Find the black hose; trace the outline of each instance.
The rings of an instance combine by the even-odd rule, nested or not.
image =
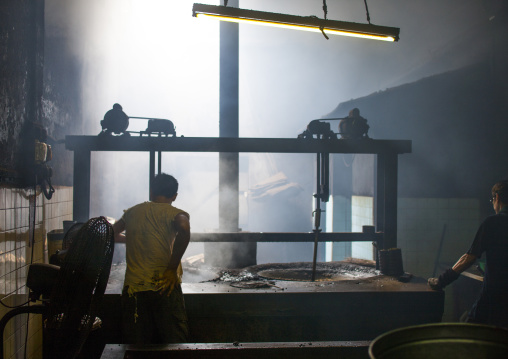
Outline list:
[[[15,316],[21,314],[27,313],[38,314],[42,314],[46,313],[47,308],[43,305],[34,305],[32,306],[25,306],[16,308],[8,312],[4,315],[0,321],[0,336],[1,334],[0,340],[0,359],[4,359],[4,348],[3,344],[4,342],[3,338],[4,330],[9,320]],[[28,326],[27,329],[28,331]]]

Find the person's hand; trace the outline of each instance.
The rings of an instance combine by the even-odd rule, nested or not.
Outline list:
[[[429,278],[428,281],[428,285],[432,288],[430,289],[437,290],[441,290],[444,288],[440,285],[439,280],[439,278]]]
[[[160,294],[169,296],[172,292],[174,288],[178,283],[179,285],[179,279],[177,273],[177,269],[166,269],[163,274],[160,278],[159,280],[157,289],[160,290]]]
[[[428,285],[434,290],[441,290],[454,281],[460,276],[460,274],[456,272],[451,268],[449,268],[444,272],[437,278],[429,278],[428,281]]]

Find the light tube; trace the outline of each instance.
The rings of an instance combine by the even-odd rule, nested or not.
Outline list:
[[[398,28],[374,25],[322,19],[311,16],[307,17],[250,10],[224,6],[208,5],[195,3],[193,7],[193,16],[211,18],[219,20],[240,23],[248,23],[260,25],[301,30],[315,32],[322,32],[330,34],[356,37],[387,41],[398,41],[400,29]]]

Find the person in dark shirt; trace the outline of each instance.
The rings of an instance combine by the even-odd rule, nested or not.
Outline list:
[[[468,316],[468,322],[485,324],[508,328],[508,179],[497,182],[493,187],[491,201],[496,214],[486,218],[479,228],[470,249],[456,263],[453,267],[448,269],[437,278],[428,278],[428,285],[435,290],[440,290],[458,278],[460,274],[467,269],[485,252],[486,258],[485,274],[481,291]]]

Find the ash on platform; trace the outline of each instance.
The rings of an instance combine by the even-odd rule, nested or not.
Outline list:
[[[261,264],[239,269],[229,269],[206,266],[201,255],[188,258],[182,261],[184,273],[183,278],[183,283],[203,283],[228,284],[233,287],[247,289],[259,289],[263,288],[282,289],[293,283],[308,283],[308,285],[322,285],[336,283],[352,283],[357,284],[371,282],[375,279],[382,286],[397,279],[384,276],[375,268],[375,262],[349,258],[343,261],[316,263],[316,271],[315,282],[311,282],[312,268],[312,262],[275,263]],[[122,262],[112,266],[111,272],[107,292],[121,292],[123,285],[126,263]]]
[[[233,282],[273,280],[294,281],[311,281],[312,275],[312,262],[294,262],[292,263],[272,263],[257,265],[241,269],[230,269],[221,271],[218,277],[211,281]],[[373,267],[360,265],[350,262],[326,262],[322,263],[316,263],[315,281],[333,281],[356,280],[374,277],[380,275],[380,272]]]

